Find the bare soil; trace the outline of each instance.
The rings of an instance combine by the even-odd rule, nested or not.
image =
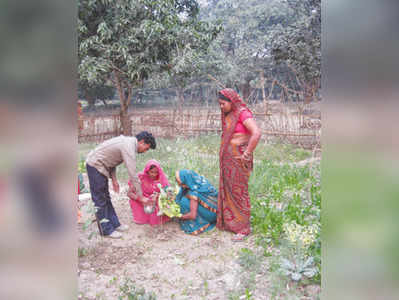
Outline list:
[[[83,230],[83,224],[78,224],[80,254],[78,262],[78,282],[80,299],[117,299],[120,294],[120,287],[123,283],[125,278],[131,278],[137,287],[144,287],[147,292],[153,291],[159,299],[229,299],[229,295],[236,293],[246,285],[242,269],[237,260],[241,248],[248,248],[255,252],[263,251],[255,245],[253,236],[242,242],[231,242],[232,233],[221,231],[216,229],[198,236],[191,236],[181,231],[179,225],[175,220],[160,226],[138,225],[133,222],[131,211],[126,194],[127,186],[123,186],[119,195],[111,193],[113,204],[121,223],[129,226],[129,230],[123,233],[123,239],[112,239],[99,236],[96,223],[92,224],[89,229]],[[252,292],[252,299],[269,299],[267,269],[267,261],[263,261],[259,271],[256,276],[256,290]],[[94,238],[88,238],[91,232],[95,232]],[[82,210],[83,219],[88,218]],[[79,203],[80,207],[85,203]]]

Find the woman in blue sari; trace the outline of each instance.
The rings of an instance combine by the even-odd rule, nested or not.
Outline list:
[[[216,218],[218,193],[216,189],[211,185],[207,179],[190,170],[181,170],[176,172],[176,180],[180,187],[180,191],[176,197],[176,202],[180,207],[180,211],[182,215],[180,222],[181,229],[186,233],[196,235],[214,228],[216,224]]]

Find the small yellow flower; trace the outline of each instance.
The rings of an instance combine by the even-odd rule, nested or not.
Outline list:
[[[311,224],[313,225],[307,227],[299,225],[295,223],[289,223],[291,224],[286,224],[284,225],[284,229],[287,239],[293,244],[299,244],[301,247],[306,248],[311,245],[315,241],[318,230],[318,226],[314,224]]]

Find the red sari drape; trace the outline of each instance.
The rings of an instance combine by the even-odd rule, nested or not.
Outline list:
[[[238,145],[230,143],[241,111],[248,109],[239,96],[233,89],[225,89],[220,92],[225,96],[230,99],[232,104],[232,111],[226,116],[222,111],[222,134],[221,145],[219,154],[220,164],[220,175],[218,201],[217,222],[217,228],[247,235],[251,232],[250,225],[250,200],[248,190],[248,182],[253,166],[253,158],[247,161],[242,160],[241,157],[247,146],[247,141]]]

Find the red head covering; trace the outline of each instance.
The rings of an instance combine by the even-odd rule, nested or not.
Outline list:
[[[141,182],[142,192],[143,192],[143,196],[148,197],[154,192],[160,192],[160,191],[156,185],[160,183],[162,187],[169,186],[169,183],[167,178],[163,170],[158,161],[152,159],[147,162],[143,171],[138,173],[138,176]],[[158,178],[154,180],[148,175],[148,172],[152,166],[155,166],[158,170]],[[128,185],[131,185],[130,181]]]
[[[242,100],[237,92],[230,88],[228,88],[221,90],[219,93],[221,94],[230,100],[232,104],[232,109],[233,111],[240,110],[240,108],[247,108],[245,103]]]

